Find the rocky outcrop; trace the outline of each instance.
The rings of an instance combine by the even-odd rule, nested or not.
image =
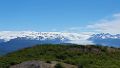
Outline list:
[[[20,64],[14,65],[9,68],[55,68],[55,65],[60,62],[54,61],[50,61],[52,62],[48,63],[44,61],[37,61],[33,60],[35,61],[27,61]],[[78,68],[74,65],[67,64],[65,63],[60,63],[64,66],[62,67],[69,68]]]

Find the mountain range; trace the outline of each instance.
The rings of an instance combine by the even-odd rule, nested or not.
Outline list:
[[[76,44],[89,45],[87,44],[102,45],[109,46],[120,47],[120,34],[116,34],[112,35],[114,34],[105,33],[97,34],[81,33],[76,33],[60,32],[42,32],[26,31],[1,31],[0,34],[0,54],[6,54],[6,53],[21,49],[23,48],[30,47],[37,44],[65,44],[69,43]]]

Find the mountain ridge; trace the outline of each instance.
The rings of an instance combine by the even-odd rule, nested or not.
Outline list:
[[[37,44],[60,44],[67,43],[74,44],[89,45],[93,44],[96,45],[102,45],[107,46],[120,47],[120,34],[116,34],[112,35],[114,34],[105,33],[95,34],[76,33],[60,32],[42,32],[26,31],[4,31],[0,32],[0,49],[3,49],[1,50],[0,50],[1,52],[5,52],[6,53],[10,52],[24,48],[33,46]]]

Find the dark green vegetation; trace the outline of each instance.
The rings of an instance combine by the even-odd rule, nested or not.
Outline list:
[[[99,46],[89,45],[85,46],[79,45],[59,45],[46,44],[42,45],[38,45],[30,48],[26,48],[19,51],[14,52],[6,55],[2,57],[0,57],[0,68],[9,68],[9,66],[13,65],[18,64],[25,61],[36,60],[46,61],[46,62],[50,63],[50,61],[58,61],[74,65],[78,66],[80,68],[120,68],[120,50],[119,48],[115,48],[103,46]]]
[[[64,68],[62,64],[59,63],[55,65],[55,68]]]

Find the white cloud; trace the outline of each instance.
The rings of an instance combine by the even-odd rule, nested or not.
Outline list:
[[[87,40],[78,40],[68,42],[70,43],[83,45],[87,45],[92,44],[90,45],[95,44],[93,42],[86,39]]]
[[[108,17],[104,19],[102,19],[98,21],[94,22],[94,24],[92,24],[84,26],[80,26],[68,28],[61,32],[69,32],[82,33],[92,34],[97,33],[107,33],[116,34],[120,34],[120,13],[116,13],[118,14],[114,14],[110,17]]]
[[[110,33],[115,33],[113,34],[117,33],[120,33],[120,12],[119,14],[115,14],[110,18],[112,19],[106,19],[98,21],[96,24],[89,25],[88,24],[86,28],[92,31],[97,32]]]
[[[81,37],[77,40],[73,40],[68,43],[82,44],[83,45],[94,44],[92,41],[88,40],[91,36],[91,34],[87,33],[80,33],[81,35],[80,34]]]
[[[73,38],[74,39],[68,42],[68,43],[81,44],[82,45],[94,44],[92,41],[88,40],[91,37],[92,34],[94,34],[94,32],[83,32],[83,31],[81,31],[82,29],[81,27],[72,27],[65,30],[61,32],[68,32],[69,33],[75,34],[74,36],[76,36],[76,38],[75,37]],[[79,37],[80,37],[80,38]],[[77,39],[76,39],[77,38]],[[79,39],[78,39],[79,38]]]
[[[112,15],[115,17],[120,17],[120,13],[118,13],[116,14]]]
[[[82,34],[81,38],[78,40],[74,40],[70,41],[70,43],[81,44],[87,45],[88,44],[95,44],[91,41],[87,39],[93,34],[98,33],[107,33],[116,34],[120,34],[120,13],[118,14],[114,14],[110,17],[106,19],[103,19],[98,21],[93,24],[87,25],[88,26],[76,27],[72,27],[67,29],[61,32],[73,32]]]

